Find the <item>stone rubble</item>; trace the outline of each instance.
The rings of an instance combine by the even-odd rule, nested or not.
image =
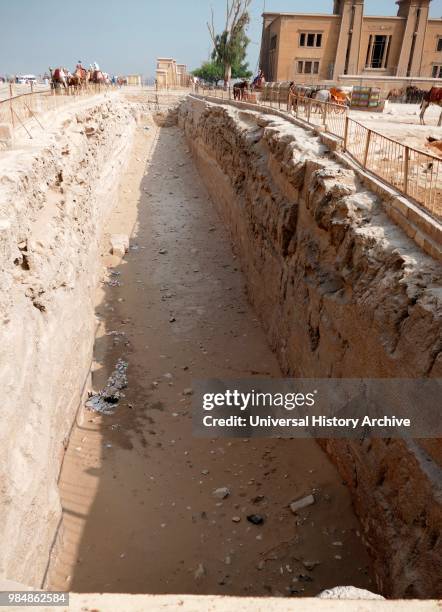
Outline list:
[[[128,363],[122,359],[118,359],[113,372],[109,377],[105,387],[97,393],[90,396],[85,405],[91,411],[106,415],[110,415],[114,414],[120,399],[124,397],[122,390],[126,388],[128,384],[127,373]]]

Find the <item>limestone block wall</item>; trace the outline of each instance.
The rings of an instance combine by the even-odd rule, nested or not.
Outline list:
[[[283,372],[294,377],[438,377],[442,375],[441,339],[442,305],[440,265],[425,254],[387,217],[377,195],[359,183],[354,171],[339,165],[316,136],[278,117],[214,104],[190,96],[181,106],[179,120],[188,137],[189,144],[220,215],[228,227],[247,279],[247,290],[280,361]],[[323,441],[322,445],[336,463],[351,490],[367,544],[373,556],[379,589],[387,596],[428,597],[442,595],[440,575],[442,508],[442,471],[435,458],[421,444],[401,441]]]
[[[94,313],[93,302],[99,270],[98,244],[104,220],[116,200],[119,174],[128,157],[135,125],[135,121],[130,104],[100,97],[97,101],[82,102],[59,115],[54,115],[52,128],[17,150],[2,152],[0,162],[0,384],[2,391],[0,438],[0,520],[2,536],[0,551],[0,576],[37,587],[41,585],[51,547],[61,515],[57,481],[65,443],[83,392],[90,365],[94,335]]]

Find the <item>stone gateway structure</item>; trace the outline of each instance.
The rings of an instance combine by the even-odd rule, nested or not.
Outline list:
[[[406,83],[408,78],[429,80],[442,78],[442,19],[429,18],[430,0],[398,0],[397,16],[368,16],[364,14],[364,0],[334,0],[334,9],[332,14],[264,13],[260,59],[260,64],[268,81],[281,81],[294,80],[301,83],[332,81],[361,80],[397,81],[401,79]]]
[[[187,66],[184,64],[178,64],[174,58],[158,58],[157,61],[156,78],[156,82],[159,89],[181,87],[188,87],[189,85],[190,77],[187,71]]]

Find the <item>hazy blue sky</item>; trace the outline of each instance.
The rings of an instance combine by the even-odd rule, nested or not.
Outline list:
[[[160,56],[171,56],[193,68],[208,57],[211,46],[206,26],[212,5],[221,30],[225,4],[224,0],[0,0],[0,75],[6,73],[43,73],[49,66],[63,65],[72,68],[79,59],[88,64],[96,60],[108,73],[121,74],[133,72],[153,76],[155,68],[155,57]],[[265,0],[266,11],[309,12],[330,12],[334,0]],[[250,68],[255,71],[258,57],[264,0],[252,0],[252,19],[249,30],[249,35],[252,41],[249,54]],[[365,0],[366,14],[395,14],[396,8],[394,0]],[[431,14],[436,17],[442,17],[442,0],[433,0]]]

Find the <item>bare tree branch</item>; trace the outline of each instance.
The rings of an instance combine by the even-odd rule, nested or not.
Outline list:
[[[252,0],[226,0],[226,18],[225,27],[221,35],[217,36],[214,23],[214,11],[211,7],[211,23],[207,23],[208,30],[214,46],[215,53],[224,65],[225,73],[225,82],[229,82],[232,66],[232,51],[237,43],[238,37],[247,25],[249,21],[249,8]]]
[[[209,32],[210,36],[214,46],[215,48],[216,42],[216,34],[214,22],[214,11],[212,6],[211,8],[211,21],[210,25],[207,21],[207,25]]]

